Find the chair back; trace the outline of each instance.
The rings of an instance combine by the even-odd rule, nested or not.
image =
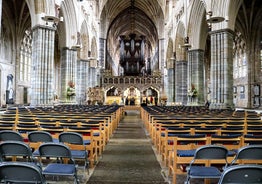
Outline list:
[[[231,166],[225,169],[221,176],[218,184],[230,184],[234,183],[241,184],[257,184],[262,183],[262,165],[233,165],[235,166]]]
[[[0,165],[0,178],[1,182],[8,183],[14,183],[41,184],[46,184],[46,182],[42,174],[42,171],[40,167],[34,164],[29,163],[17,162],[6,162],[1,164]]]
[[[59,136],[59,142],[68,143],[72,144],[83,145],[84,143],[82,135],[78,133],[74,132],[62,132],[64,133],[60,133]]]
[[[18,132],[10,130],[2,130],[4,131],[0,131],[0,141],[14,140],[15,141],[23,141],[23,137]]]
[[[27,157],[28,159],[28,161],[33,161],[32,156],[32,152],[29,146],[23,142],[17,141],[5,141],[0,143],[0,153],[3,160],[4,157],[11,156],[20,156]]]
[[[40,145],[39,149],[39,153],[41,157],[55,157],[68,158],[72,158],[71,156],[71,152],[69,148],[65,145],[61,143],[44,143]]]
[[[194,157],[194,159],[203,159],[207,160],[216,159],[227,159],[228,150],[223,146],[217,145],[206,145],[199,147],[196,151]]]
[[[262,160],[262,145],[250,145],[242,147],[238,150],[238,151],[234,159],[231,164],[233,164],[237,161],[240,160],[244,161],[245,160],[254,160],[254,162],[257,162],[257,160]]]
[[[53,140],[52,136],[49,132],[41,131],[32,131],[34,132],[29,132],[28,136],[29,142],[53,142]]]

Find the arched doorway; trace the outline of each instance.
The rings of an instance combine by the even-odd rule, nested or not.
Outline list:
[[[125,105],[140,105],[141,101],[140,98],[141,94],[139,89],[135,87],[131,86],[132,87],[129,87],[125,90],[123,94],[124,96],[124,101]]]

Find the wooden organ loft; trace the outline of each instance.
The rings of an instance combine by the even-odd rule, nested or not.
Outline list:
[[[128,37],[124,35],[120,36],[120,62],[121,70],[120,75],[123,76],[142,76],[149,75],[151,74],[150,63],[150,59],[145,57],[145,36],[139,36],[138,38],[136,34],[130,34]]]

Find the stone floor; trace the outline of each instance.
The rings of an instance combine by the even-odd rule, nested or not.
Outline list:
[[[87,183],[90,184],[94,184],[98,183],[103,184],[119,184],[123,183],[128,184],[133,184],[137,183],[144,184],[166,184],[168,183],[163,176],[161,167],[154,153],[150,140],[147,136],[142,126],[143,125],[139,116],[138,111],[128,111],[126,116],[124,117],[114,135],[110,140],[105,150],[101,159],[97,165]]]

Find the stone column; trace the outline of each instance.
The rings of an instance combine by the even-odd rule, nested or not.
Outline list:
[[[103,68],[105,68],[105,62],[106,48],[106,39],[102,38],[99,38],[99,63],[100,61],[99,65]]]
[[[89,60],[90,64],[88,69],[89,71],[88,70],[89,77],[88,75],[89,82],[89,86],[92,87],[98,86],[98,81],[97,77],[98,73],[97,69],[99,68],[98,65],[97,60],[93,59],[91,59]]]
[[[158,54],[158,63],[157,61],[159,72],[161,72],[162,76],[161,81],[162,86],[161,95],[162,97],[160,98],[165,99],[165,105],[167,101],[166,97],[167,99],[167,91],[165,83],[167,82],[167,72],[165,66],[166,68],[165,59],[164,61],[165,56],[163,55],[165,55],[164,51],[165,45],[164,38],[160,39],[159,40],[159,44],[158,42],[159,47]],[[153,73],[153,70],[152,71]]]
[[[159,64],[158,62],[159,67],[159,71],[161,71],[162,75],[165,67],[166,67],[166,66],[164,58],[165,58],[165,49],[164,51],[165,46],[165,42],[164,41],[166,40],[162,39],[159,39]]]
[[[189,62],[181,60],[183,61],[176,61],[175,66],[175,101],[178,102],[182,103],[184,105],[188,104],[187,103],[187,67],[188,63]]]
[[[75,84],[75,88],[78,92],[78,84],[76,84],[77,63],[77,51],[72,49],[66,48],[62,48],[61,53],[61,59],[60,63],[61,67],[61,93],[60,91],[61,97],[61,101],[68,102],[75,102],[75,96],[68,98],[67,94],[67,90],[69,86],[69,82],[71,82]]]
[[[166,89],[167,93],[167,102],[170,103],[175,102],[175,73],[174,68],[175,58],[170,58],[167,65],[167,82],[166,86],[167,90]]]
[[[89,77],[88,76],[89,80],[89,86],[91,87],[95,87],[97,84],[97,75],[96,68],[94,67],[89,67],[88,71]]]
[[[54,45],[55,29],[50,27],[42,26],[37,26],[32,29],[33,33],[32,44],[32,74],[31,79],[32,83],[31,100],[31,106],[47,106],[53,104],[54,96]]]
[[[0,0],[0,34],[1,36],[1,31],[2,21],[1,23],[2,17],[2,0]]]
[[[189,50],[188,53],[188,79],[187,86],[188,84],[188,89],[191,89],[192,86],[190,85],[194,85],[197,91],[197,95],[198,96],[194,97],[193,102],[195,105],[204,105],[205,102],[204,97],[205,93],[204,78],[204,51],[199,49],[195,49],[197,50]],[[188,98],[188,104],[190,104],[192,103],[191,99]]]
[[[87,97],[86,96],[87,88],[89,87],[88,83],[89,79],[89,63],[90,65],[89,60],[78,60],[77,63],[77,76],[76,87],[77,85],[76,92],[76,101],[78,104],[82,104],[85,103]]]
[[[220,30],[211,32],[211,69],[210,73],[211,85],[211,95],[210,97],[211,101],[210,108],[215,108],[222,109],[229,108],[233,107],[233,54],[233,32],[230,30]]]

